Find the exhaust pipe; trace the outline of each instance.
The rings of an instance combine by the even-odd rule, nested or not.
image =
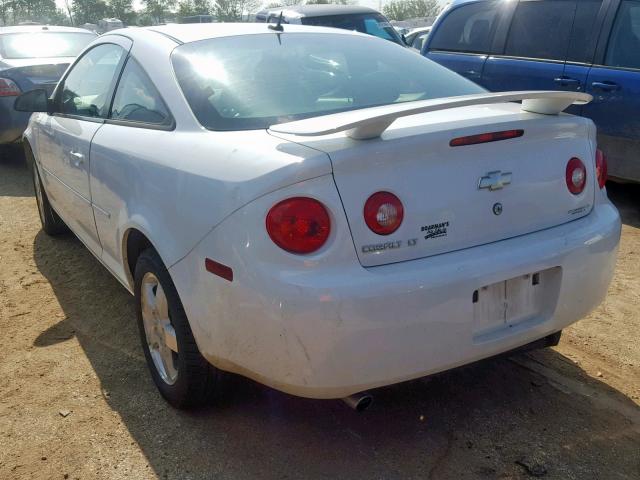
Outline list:
[[[362,412],[369,408],[373,401],[372,395],[366,392],[362,392],[341,399],[351,408],[358,412]]]

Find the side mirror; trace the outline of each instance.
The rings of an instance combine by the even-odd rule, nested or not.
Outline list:
[[[50,108],[49,107],[50,104],[47,91],[44,89],[36,89],[24,93],[17,97],[14,103],[14,108],[16,111],[29,112],[49,112]]]

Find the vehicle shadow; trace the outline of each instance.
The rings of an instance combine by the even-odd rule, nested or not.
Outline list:
[[[319,401],[292,397],[230,374],[225,380],[226,394],[210,407],[193,413],[176,412],[161,399],[148,375],[139,344],[132,298],[71,234],[51,239],[40,231],[33,242],[36,265],[49,282],[67,318],[40,334],[34,341],[35,347],[44,347],[76,336],[100,381],[106,399],[141,448],[155,474],[162,478],[263,478],[523,478],[546,470],[551,478],[633,478],[637,474],[640,439],[640,408],[623,394],[584,373],[579,367],[552,349],[483,362],[437,376],[376,390],[373,407],[360,415],[339,401]],[[536,365],[554,372],[554,379],[529,366]]]
[[[607,184],[607,192],[609,197],[619,210],[623,223],[636,228],[640,228],[640,184],[624,184],[609,182]]]
[[[16,145],[9,147],[0,147],[0,196],[17,197],[28,197],[34,195],[33,185],[27,166],[22,149]]]

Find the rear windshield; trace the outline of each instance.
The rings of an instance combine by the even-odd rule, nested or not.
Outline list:
[[[419,55],[414,51],[379,39],[357,35],[301,33],[249,35],[211,39],[185,44],[176,48],[171,57],[178,81],[191,108],[201,124],[210,130],[235,130],[267,128],[271,125],[326,114],[373,106],[485,92],[482,88],[453,72]]]
[[[95,34],[87,33],[37,32],[39,33],[13,33],[0,35],[0,58],[13,59],[41,58],[62,57],[74,57],[78,55],[83,48],[95,38]]]
[[[321,26],[337,28],[365,33],[379,37],[403,45],[404,44],[397,32],[383,15],[376,13],[366,13],[362,14],[352,14],[328,16],[308,17],[303,17],[300,22],[306,25]]]

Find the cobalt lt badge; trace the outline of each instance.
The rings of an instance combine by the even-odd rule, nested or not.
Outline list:
[[[503,207],[501,203],[495,203],[493,206],[493,212],[495,215],[499,215],[502,213],[503,209]]]

